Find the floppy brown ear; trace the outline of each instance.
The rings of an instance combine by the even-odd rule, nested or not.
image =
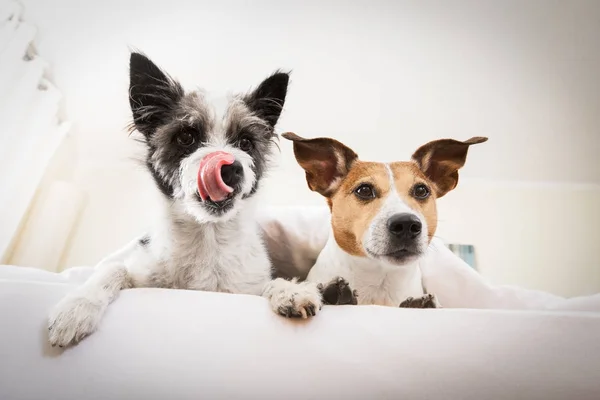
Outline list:
[[[412,158],[419,166],[422,171],[436,186],[436,194],[438,198],[443,196],[448,192],[456,187],[459,179],[458,170],[464,166],[469,148],[472,145],[485,142],[489,139],[485,137],[474,137],[463,142],[451,139],[443,139],[430,142],[422,146],[413,154]]]
[[[294,154],[299,165],[305,170],[307,182],[310,189],[317,192],[326,197],[330,196],[337,190],[342,179],[348,172],[352,164],[358,157],[354,151],[334,139],[326,138],[305,139],[291,132],[288,132],[281,135],[287,139],[293,141]]]

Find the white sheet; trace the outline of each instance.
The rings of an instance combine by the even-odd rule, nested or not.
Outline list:
[[[72,287],[67,284],[0,279],[0,400],[167,399],[345,399],[412,399],[526,399],[533,400],[600,399],[600,315],[595,313],[447,309],[439,310],[420,310],[373,306],[325,307],[319,317],[309,321],[292,321],[274,315],[265,300],[259,297],[178,290],[136,289],[124,291],[109,309],[98,331],[78,345],[63,352],[48,346],[46,339],[46,317],[51,307]]]

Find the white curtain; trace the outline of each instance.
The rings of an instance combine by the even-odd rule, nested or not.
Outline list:
[[[34,26],[22,20],[23,7],[19,2],[12,0],[0,0],[0,263],[7,261],[10,251],[14,249],[17,236],[22,229],[34,197],[50,161],[69,129],[69,124],[59,118],[59,109],[62,96],[59,90],[47,79],[46,75],[49,65],[36,53],[33,43],[36,33]]]

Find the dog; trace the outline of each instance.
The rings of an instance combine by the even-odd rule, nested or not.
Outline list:
[[[145,287],[186,289],[260,295],[267,297],[274,312],[285,316],[306,318],[315,315],[321,307],[321,295],[316,285],[278,278],[273,280],[270,261],[262,241],[255,215],[261,182],[268,169],[276,144],[275,127],[285,102],[289,80],[289,73],[277,71],[248,93],[231,97],[223,110],[218,110],[209,103],[207,94],[201,91],[186,92],[180,84],[142,53],[132,52],[130,56],[130,78],[129,97],[133,120],[130,130],[140,132],[147,151],[145,164],[164,200],[163,214],[156,230],[135,239],[122,249],[100,261],[87,281],[60,301],[49,315],[49,343],[63,347],[78,342],[95,331],[107,307],[122,289]]]
[[[443,139],[429,142],[415,151],[410,161],[386,163],[360,161],[354,151],[338,141],[330,138],[305,139],[289,131],[281,136],[292,141],[296,160],[304,170],[309,188],[325,197],[331,212],[331,233],[325,246],[307,276],[308,281],[316,283],[322,292],[324,304],[367,304],[414,308],[438,308],[439,304],[434,295],[425,291],[418,262],[425,253],[437,227],[436,200],[455,188],[458,182],[458,170],[464,166],[469,146],[487,141],[486,137],[475,137],[463,142],[451,139]]]

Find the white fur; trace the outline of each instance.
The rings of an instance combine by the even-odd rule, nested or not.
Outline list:
[[[311,315],[308,310],[311,306],[316,314],[321,309],[321,295],[316,283],[306,281],[298,283],[296,278],[289,281],[279,278],[267,284],[264,293],[265,297],[270,298],[270,305],[274,312],[279,313],[285,313],[286,309],[300,314],[304,319]]]

